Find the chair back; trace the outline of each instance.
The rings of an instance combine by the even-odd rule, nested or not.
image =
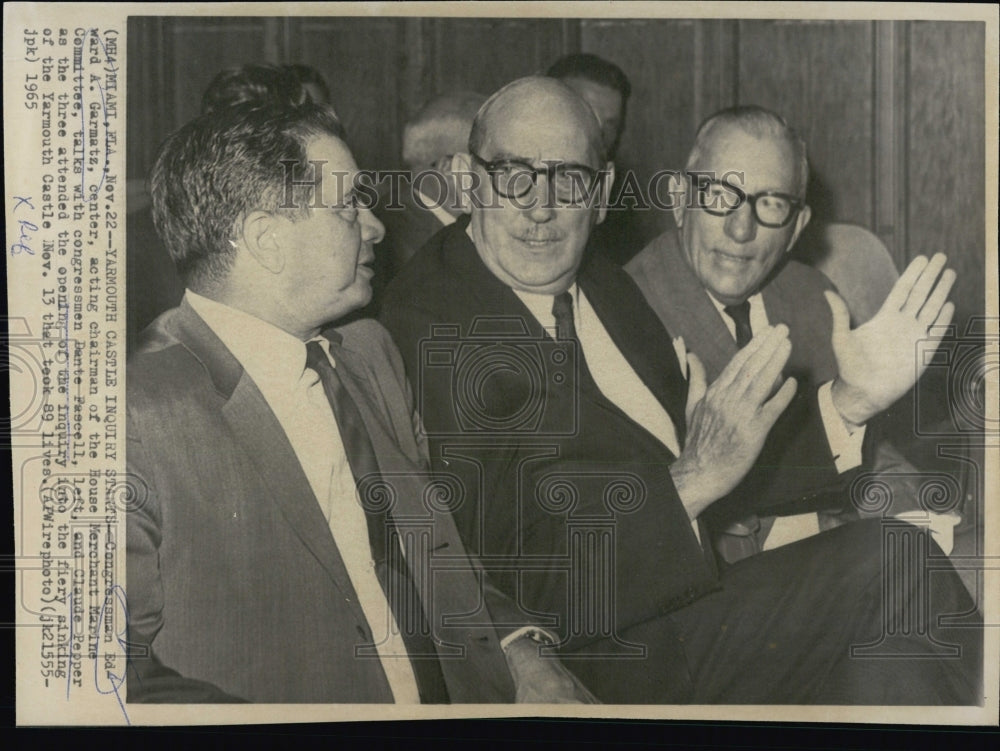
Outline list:
[[[867,229],[856,225],[840,223],[832,223],[823,227],[818,235],[819,247],[810,253],[812,264],[833,282],[846,303],[851,314],[852,324],[856,326],[868,321],[878,311],[898,277],[899,273],[885,244],[874,234]]]

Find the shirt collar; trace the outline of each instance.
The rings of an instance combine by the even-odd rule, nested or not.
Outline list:
[[[221,340],[258,386],[264,383],[292,386],[299,380],[305,368],[306,356],[305,344],[295,336],[255,316],[225,304],[186,290],[185,297],[189,304]]]
[[[719,313],[721,315],[727,315],[724,309],[726,305],[716,299],[711,293],[706,290],[706,294],[713,305]],[[757,292],[746,299],[750,305],[750,309],[753,310],[755,306],[760,306],[762,303],[761,293]]]
[[[554,331],[555,319],[552,312],[554,295],[520,291],[512,288],[512,290],[544,328]],[[575,281],[567,291],[574,297],[574,318],[579,320],[579,291]]]

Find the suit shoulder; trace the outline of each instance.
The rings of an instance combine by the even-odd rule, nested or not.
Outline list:
[[[126,383],[129,411],[140,410],[157,405],[168,405],[179,400],[189,400],[202,391],[202,386],[210,383],[208,372],[192,351],[175,335],[174,326],[175,309],[162,314],[142,332],[136,349],[129,357],[126,368]]]
[[[389,347],[394,347],[389,333],[385,327],[375,319],[367,318],[358,320],[336,329],[343,339],[343,346],[362,353],[375,349],[383,349]]]
[[[625,271],[634,278],[638,280],[645,275],[662,264],[663,254],[665,250],[666,234],[662,234],[651,241],[624,266]]]
[[[377,373],[384,372],[385,365],[398,374],[402,372],[401,355],[389,331],[379,321],[372,319],[361,319],[336,329],[342,338],[342,346],[358,355],[363,361]]]
[[[630,293],[637,289],[636,279],[627,269],[600,255],[594,254],[588,258],[582,271],[590,280],[592,284],[597,284],[608,290],[619,290]]]
[[[823,273],[814,267],[793,259],[789,259],[782,269],[775,282],[791,290],[795,290],[800,294],[820,294],[826,290],[835,291],[835,286]]]

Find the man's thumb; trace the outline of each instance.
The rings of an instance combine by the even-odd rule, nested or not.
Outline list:
[[[832,314],[832,332],[834,337],[842,336],[850,331],[850,314],[845,302],[837,293],[829,290],[823,292],[826,298]]]
[[[705,395],[707,388],[705,370],[703,365],[697,355],[690,351],[687,351],[687,362],[689,374],[688,379],[688,392],[686,410],[686,418],[689,425],[694,408],[701,400]]]

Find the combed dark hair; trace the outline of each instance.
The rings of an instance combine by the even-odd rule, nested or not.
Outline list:
[[[249,103],[294,106],[304,103],[309,97],[298,74],[289,66],[281,66],[269,64],[248,64],[223,70],[216,76],[205,91],[202,98],[201,112],[205,113]]]
[[[588,53],[579,53],[564,56],[558,59],[546,72],[546,76],[559,79],[574,78],[581,78],[617,90],[621,95],[623,103],[627,102],[631,93],[631,84],[625,73],[615,64],[596,55]]]
[[[305,87],[308,84],[315,85],[319,90],[323,98],[323,103],[329,103],[331,99],[331,93],[328,84],[320,72],[316,69],[310,66],[299,63],[294,64],[288,64],[284,66],[295,78],[301,86]]]
[[[313,168],[306,160],[306,145],[312,137],[328,134],[344,140],[343,128],[331,108],[308,101],[300,107],[246,104],[207,112],[181,128],[164,142],[153,169],[150,181],[154,221],[184,283],[195,290],[206,289],[223,279],[231,266],[235,253],[233,232],[237,222],[252,211],[287,212],[292,216],[305,215],[313,199],[311,186],[292,186],[292,180],[313,179]],[[288,195],[292,196],[292,208],[282,208]],[[296,165],[289,171],[282,162]]]
[[[795,156],[799,191],[803,196],[808,182],[809,170],[806,143],[780,114],[757,105],[738,105],[721,110],[708,116],[700,125],[696,133],[695,141],[686,163],[686,169],[691,170],[702,158],[711,140],[712,132],[721,126],[733,126],[756,138],[772,138],[783,140],[789,144]]]

